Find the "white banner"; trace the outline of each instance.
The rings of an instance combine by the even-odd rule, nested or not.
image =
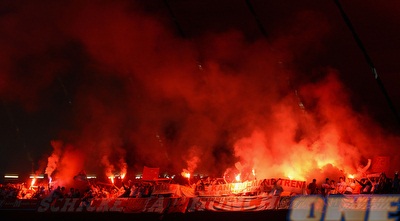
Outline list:
[[[218,196],[241,195],[245,195],[248,193],[265,193],[263,192],[269,193],[274,187],[275,182],[282,188],[284,192],[291,194],[304,194],[306,186],[306,182],[297,180],[285,179],[275,179],[271,178],[273,179],[256,180],[237,183],[222,184],[212,185],[206,185],[203,190],[198,191],[198,196]]]
[[[187,212],[208,211],[258,211],[275,209],[279,201],[279,196],[266,196],[244,197],[231,197],[200,197],[192,198],[189,204]]]

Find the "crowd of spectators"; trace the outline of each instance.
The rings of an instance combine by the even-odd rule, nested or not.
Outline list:
[[[86,188],[82,189],[71,187],[68,190],[62,186],[43,185],[29,186],[25,183],[11,184],[13,183],[4,184],[0,184],[0,200],[7,199],[43,199],[47,197],[51,197],[55,199],[64,198],[80,198],[83,200],[98,198],[142,198],[151,196],[155,187],[161,183],[154,182],[144,182],[135,180],[135,182],[129,180],[126,182],[121,182],[120,188],[113,184],[97,182],[88,182]],[[339,177],[337,182],[333,179],[326,178],[321,184],[317,184],[317,180],[313,179],[307,186],[307,194],[321,194],[325,196],[341,194],[400,194],[399,179],[397,172],[392,179],[383,173],[378,177],[367,177],[359,179],[351,179],[343,177]],[[204,190],[208,186],[213,185],[226,184],[226,180],[219,178],[208,178],[204,179],[198,179],[192,184],[187,180],[189,186],[193,187],[195,193]],[[270,195],[280,195],[284,190],[278,183],[278,179],[272,186],[266,185],[262,181],[255,194],[267,193]]]
[[[123,198],[121,197],[139,198],[150,197],[154,187],[154,184],[149,182],[133,182],[129,180],[127,183],[122,182],[122,187],[115,186],[117,185],[92,182],[88,182],[88,185],[82,191],[78,188],[70,187],[67,191],[67,188],[63,186],[58,186],[54,187],[50,185],[27,186],[26,183],[20,183],[14,184],[10,183],[6,184],[0,184],[0,200],[7,199],[43,199],[47,197],[50,197],[54,199],[67,198],[80,198],[84,200],[86,199],[101,198]]]
[[[385,173],[381,173],[378,177],[369,177],[367,176],[359,179],[351,178],[339,177],[339,180],[336,182],[335,180],[327,178],[325,180],[321,185],[317,185],[316,179],[313,179],[313,181],[307,185],[307,194],[321,194],[325,196],[331,195],[346,194],[400,194],[399,181],[399,177],[397,171],[393,178],[387,177]]]

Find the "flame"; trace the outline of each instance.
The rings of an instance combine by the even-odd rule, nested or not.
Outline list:
[[[353,161],[358,160],[359,156],[347,156],[338,151],[338,147],[344,147],[349,144],[342,142],[340,131],[336,124],[330,126],[319,132],[320,136],[316,140],[305,137],[301,142],[285,141],[288,139],[277,139],[273,138],[274,141],[270,142],[270,137],[279,136],[280,138],[288,136],[287,131],[274,131],[269,134],[265,131],[261,130],[254,130],[252,134],[247,137],[243,137],[237,140],[234,145],[235,153],[243,162],[240,167],[236,167],[243,175],[242,179],[247,178],[247,174],[251,174],[252,168],[256,170],[258,177],[279,177],[305,181],[313,178],[317,178],[321,180],[327,177],[338,177],[343,174],[354,174],[355,170]],[[290,146],[291,152],[285,152],[284,158],[278,150],[282,146]],[[307,131],[312,128],[307,126]]]
[[[189,172],[185,172],[185,171],[181,173],[182,176],[187,178],[190,179],[191,174]]]
[[[241,181],[241,175],[239,172],[239,174],[235,176],[236,181],[239,182]]]
[[[112,184],[114,184],[114,178],[116,177],[112,176],[107,177],[111,180]]]
[[[31,187],[35,184],[36,180],[36,177],[32,178],[31,184],[30,187]]]
[[[188,179],[190,179],[191,174],[189,170],[185,169],[183,169],[183,171],[181,173],[182,176]]]
[[[52,177],[49,176],[49,184],[53,183],[52,182]]]
[[[253,176],[256,176],[255,169],[252,169],[252,172]]]
[[[350,174],[349,173],[348,178],[353,179],[354,179],[355,175],[354,177],[354,174]]]
[[[124,179],[126,175],[126,173],[122,173],[120,177],[122,179]]]

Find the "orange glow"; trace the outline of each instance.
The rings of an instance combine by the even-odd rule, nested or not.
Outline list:
[[[120,179],[122,180],[126,177],[127,171],[127,163],[125,163],[125,161],[122,157],[120,160]]]
[[[354,175],[353,174],[349,174],[348,177],[348,178],[353,179],[354,179]]]
[[[180,174],[184,177],[190,179],[191,174],[186,170],[185,170]]]
[[[114,184],[114,178],[116,177],[112,176],[109,176],[110,181],[111,179],[112,184]]]
[[[235,176],[236,181],[239,182],[241,181],[241,175],[239,172],[239,174]]]
[[[372,147],[374,143],[365,133],[370,129],[363,131],[364,122],[355,120],[347,121],[343,124],[343,119],[355,119],[347,116],[353,116],[353,112],[344,105],[338,112],[335,107],[343,105],[332,101],[332,97],[343,96],[342,100],[346,102],[346,96],[342,92],[340,83],[332,72],[320,85],[305,85],[300,91],[303,96],[308,97],[310,104],[315,105],[315,109],[303,114],[300,120],[293,108],[289,105],[292,101],[285,103],[272,103],[274,112],[272,117],[274,121],[266,121],[265,128],[257,128],[247,135],[236,140],[234,144],[235,155],[240,161],[242,167],[237,169],[243,174],[242,179],[246,179],[254,168],[257,172],[257,177],[264,178],[264,177],[287,178],[294,180],[310,181],[314,178],[321,181],[326,178],[337,179],[344,174],[350,174],[350,178],[357,178],[358,163],[363,169],[367,162],[361,160],[366,157],[359,154],[358,147]],[[357,136],[348,136],[349,131],[354,132]],[[300,137],[296,140],[292,138],[300,132]]]
[[[35,184],[36,180],[36,178],[32,178],[31,184],[30,187],[31,187]]]
[[[305,180],[304,171],[310,170],[311,165],[303,164],[302,165],[299,161],[299,164],[295,166],[288,165],[286,166],[282,166],[283,173],[282,176],[285,177],[286,177],[292,180]]]

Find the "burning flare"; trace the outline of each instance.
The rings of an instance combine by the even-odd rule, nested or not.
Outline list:
[[[122,158],[118,161],[120,162],[119,166],[121,171],[120,174],[120,179],[122,179],[122,181],[125,177],[127,173],[128,166],[124,159],[125,158],[120,157]]]
[[[181,172],[181,175],[186,178],[189,179],[190,179],[191,174],[190,173],[188,170],[184,169],[183,168],[183,172]]]
[[[115,177],[113,175],[108,177],[111,181],[113,185],[115,181],[115,179],[114,181]]]
[[[36,177],[35,177],[33,178],[32,179],[31,183],[30,188],[32,188],[32,185],[33,187],[36,181]]]
[[[51,146],[53,147],[53,151],[52,154],[48,158],[47,166],[45,170],[45,175],[46,173],[49,178],[51,183],[51,179],[50,177],[55,171],[56,170],[59,163],[62,152],[63,143],[60,141],[53,140],[52,142],[51,140]]]
[[[235,176],[235,180],[238,182],[241,182],[241,175],[239,172],[239,174]]]

